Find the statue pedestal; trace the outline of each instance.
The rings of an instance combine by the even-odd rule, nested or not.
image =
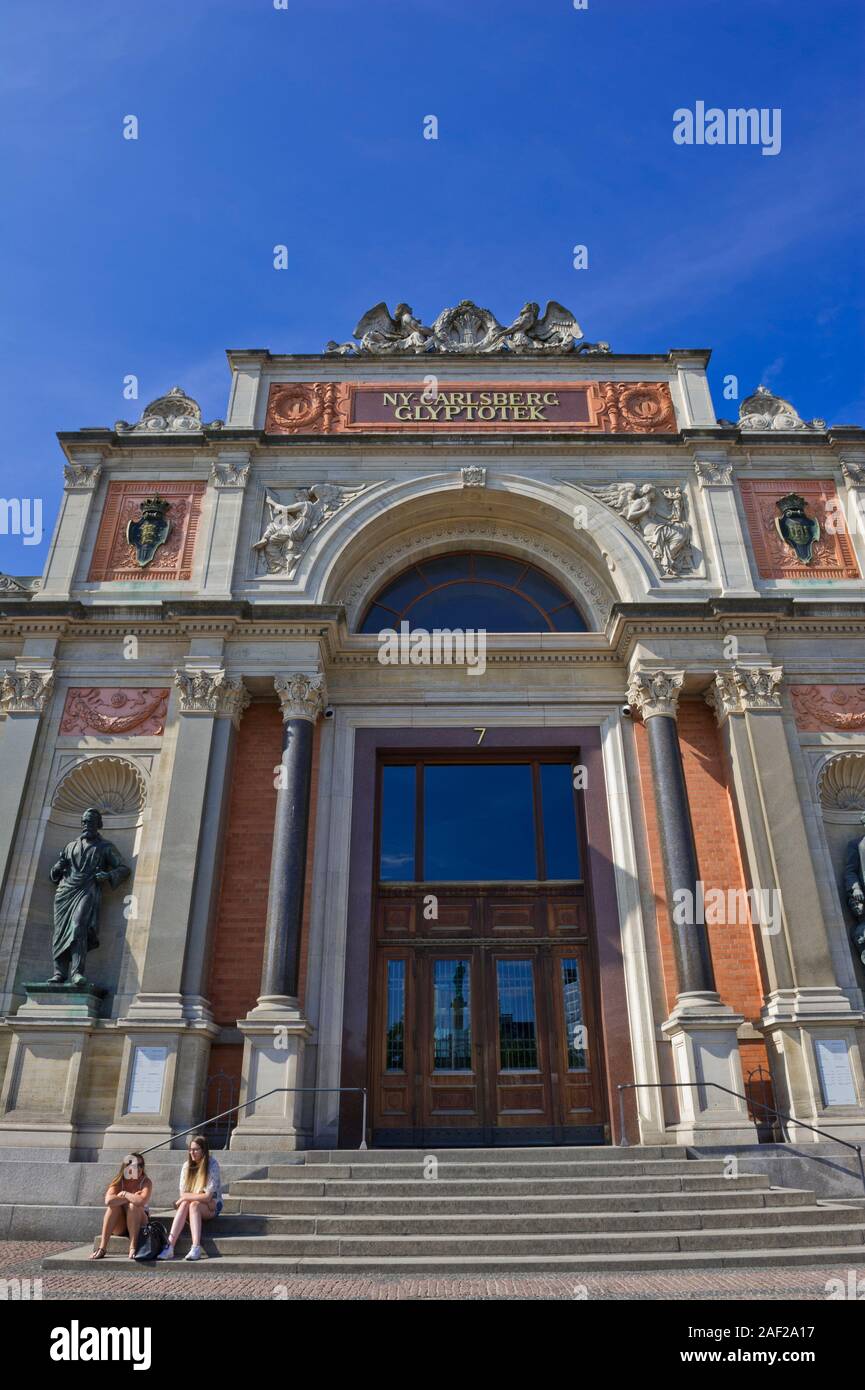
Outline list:
[[[80,986],[47,982],[25,982],[24,986],[27,996],[25,1003],[21,1005],[16,1016],[18,1019],[65,1020],[95,1020],[99,1015],[100,1003],[108,991],[90,983]]]
[[[69,1157],[74,1149],[83,1060],[89,1036],[96,1031],[99,1006],[105,991],[94,985],[77,986],[36,982],[26,984],[27,998],[11,1021],[12,1039],[0,1103],[0,1150],[11,1147],[48,1146]]]

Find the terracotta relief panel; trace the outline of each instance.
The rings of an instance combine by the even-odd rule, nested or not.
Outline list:
[[[420,383],[318,382],[271,383],[265,429],[274,434],[429,433],[447,431],[465,433],[559,432],[660,434],[677,433],[678,427],[669,387],[664,382],[451,382],[440,380],[432,397]]]
[[[745,513],[759,573],[762,578],[838,580],[859,577],[859,570],[849,535],[838,529],[843,510],[832,479],[738,479]],[[811,564],[801,560],[781,536],[775,523],[782,516],[776,502],[789,493],[796,493],[805,499],[807,516],[820,522],[820,536],[813,546]]]
[[[790,692],[797,728],[803,732],[817,732],[828,731],[845,732],[865,730],[865,685],[844,684],[840,685],[816,684],[812,685],[791,685]]]
[[[145,735],[160,736],[164,733],[170,689],[162,687],[71,687],[67,693],[59,730],[61,735],[82,735],[134,736]]]
[[[193,552],[206,483],[188,480],[184,481],[113,481],[109,483],[103,512],[88,576],[91,581],[131,580],[150,581],[181,581],[191,579]],[[168,538],[157,549],[151,561],[143,566],[138,563],[135,550],[127,539],[127,525],[141,517],[141,502],[157,494],[169,502],[166,515],[170,523]]]

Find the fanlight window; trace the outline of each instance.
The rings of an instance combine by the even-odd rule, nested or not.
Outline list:
[[[585,632],[588,626],[572,599],[547,574],[529,563],[500,555],[481,553],[456,553],[420,561],[389,582],[376,597],[365,614],[359,630],[364,633],[377,633],[407,620],[412,629],[483,629],[492,633]]]

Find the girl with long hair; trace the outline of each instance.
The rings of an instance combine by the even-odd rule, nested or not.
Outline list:
[[[190,1139],[187,1157],[180,1174],[179,1197],[174,1204],[177,1210],[168,1238],[168,1244],[157,1258],[161,1260],[173,1259],[176,1242],[189,1219],[192,1246],[185,1258],[191,1262],[202,1257],[201,1234],[203,1221],[218,1215],[223,1205],[219,1164],[210,1152],[206,1136],[199,1134]]]
[[[129,1234],[129,1259],[134,1257],[139,1233],[148,1216],[148,1206],[152,1193],[152,1183],[145,1171],[144,1159],[141,1154],[132,1153],[124,1157],[117,1175],[109,1185],[105,1195],[105,1212],[99,1244],[92,1254],[91,1259],[101,1259],[105,1257],[112,1234]]]

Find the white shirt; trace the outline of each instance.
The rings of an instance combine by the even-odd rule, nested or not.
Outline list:
[[[212,1153],[208,1160],[208,1176],[204,1191],[207,1196],[212,1198],[217,1202],[222,1201],[221,1176],[218,1162]],[[182,1167],[179,1186],[179,1193],[180,1197],[187,1195],[186,1183],[188,1172],[188,1159]]]

